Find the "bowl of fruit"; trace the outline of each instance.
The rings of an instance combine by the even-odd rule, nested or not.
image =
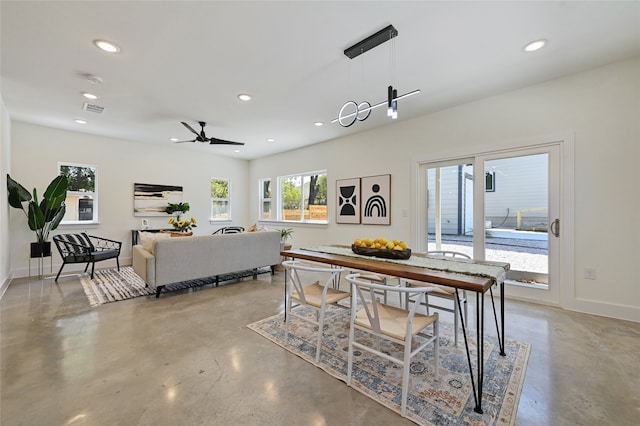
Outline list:
[[[385,238],[377,238],[375,239],[366,238],[362,239],[356,239],[351,246],[353,252],[357,254],[382,258],[393,259],[409,259],[411,256],[411,251],[404,241],[393,240],[389,240]]]

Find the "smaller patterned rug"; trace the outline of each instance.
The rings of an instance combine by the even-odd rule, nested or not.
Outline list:
[[[155,295],[155,288],[146,287],[146,283],[134,272],[132,267],[126,266],[118,269],[108,269],[95,271],[93,280],[87,272],[81,276],[80,280],[84,291],[92,307],[98,306],[107,303],[135,298],[141,296]],[[165,292],[182,290],[210,285],[223,284],[237,281],[255,274],[263,274],[270,273],[270,267],[261,268],[222,275],[218,277],[210,277],[185,281],[171,284],[164,287],[162,291]]]
[[[154,295],[155,291],[153,288],[147,287],[145,282],[134,272],[132,267],[121,267],[119,272],[117,269],[108,269],[95,271],[93,280],[90,278],[90,274],[83,274],[80,279],[83,289],[92,307],[98,306],[107,303],[129,299],[141,296]]]
[[[411,363],[407,418],[420,425],[514,425],[530,350],[529,344],[505,338],[506,357],[500,356],[497,337],[485,335],[485,369],[482,407],[485,414],[479,414],[474,411],[475,404],[464,343],[453,345],[453,326],[449,323],[440,321],[440,347],[439,380],[434,380],[434,355],[432,346],[413,357]],[[293,317],[290,324],[289,341],[284,341],[284,315],[280,314],[248,325],[247,327],[342,381],[346,382],[349,330],[349,309],[344,309],[345,313],[328,321],[324,328],[322,351],[319,364],[315,360],[317,326]],[[400,407],[402,371],[398,364],[364,351],[355,351],[352,387],[379,403],[399,413]],[[389,342],[380,341],[380,350],[402,359],[402,347]],[[474,339],[470,339],[470,350],[475,361],[477,352]],[[308,315],[315,315],[315,311],[302,307],[308,311]],[[476,366],[472,360],[475,381]]]

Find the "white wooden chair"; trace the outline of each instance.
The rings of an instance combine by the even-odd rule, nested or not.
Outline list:
[[[411,359],[430,344],[434,344],[434,370],[436,381],[438,377],[439,353],[439,331],[438,314],[428,315],[417,313],[418,307],[424,302],[426,294],[434,289],[427,287],[389,287],[362,280],[358,274],[349,274],[346,278],[352,285],[352,301],[348,356],[347,384],[351,387],[354,361],[354,348],[372,353],[402,366],[401,415],[406,418],[407,401]],[[376,300],[376,291],[398,292],[398,297],[402,294],[412,297],[415,303],[410,311],[394,306],[387,305]],[[399,345],[403,346],[403,358],[399,359],[380,350],[379,339],[384,339]],[[356,338],[356,330],[366,333],[375,338]],[[431,325],[432,333],[427,335],[424,330]],[[416,348],[412,350],[412,344],[416,340]]]
[[[351,297],[351,293],[339,290],[338,286],[339,274],[344,270],[339,268],[317,267],[300,263],[302,262],[289,260],[281,263],[286,268],[287,284],[285,302],[285,342],[288,341],[289,324],[292,317],[307,321],[318,326],[318,332],[315,361],[319,361],[321,350],[324,322],[338,314],[327,315],[327,308],[330,304],[348,308],[348,306],[337,305],[337,302]],[[315,321],[304,315],[298,314],[297,310],[293,310],[294,305],[300,305],[312,308],[317,312]]]
[[[459,307],[456,298],[456,289],[454,288],[431,283],[427,283],[411,280],[405,280],[405,286],[414,287],[426,286],[434,288],[434,291],[429,292],[426,296],[423,304],[426,308],[427,316],[431,308],[454,313],[454,344],[458,345],[459,319],[460,321]],[[454,251],[430,251],[425,254],[431,256],[435,256],[451,258],[468,259],[472,258],[467,254]],[[467,302],[467,295],[465,290],[460,290],[457,294],[459,295],[463,310],[465,324],[467,324],[468,313]],[[434,303],[434,298],[449,301],[451,301],[453,306],[449,306],[438,302]],[[406,308],[411,303],[416,302],[409,297],[406,301]]]

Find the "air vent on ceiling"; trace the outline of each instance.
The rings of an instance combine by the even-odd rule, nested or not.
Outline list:
[[[86,102],[84,103],[83,104],[83,110],[89,112],[97,113],[100,114],[104,111],[104,107],[102,107],[98,105],[92,104]]]

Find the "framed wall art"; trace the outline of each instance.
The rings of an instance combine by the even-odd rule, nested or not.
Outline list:
[[[336,223],[355,224],[360,224],[360,178],[353,178],[351,179],[336,180],[336,193],[337,197],[336,204]]]
[[[362,213],[361,224],[391,225],[390,216],[390,192],[391,174],[366,177],[361,177],[361,193]]]
[[[175,186],[154,184],[134,183],[134,216],[167,216],[165,209],[169,203],[178,203],[182,202],[183,190],[182,186]]]

